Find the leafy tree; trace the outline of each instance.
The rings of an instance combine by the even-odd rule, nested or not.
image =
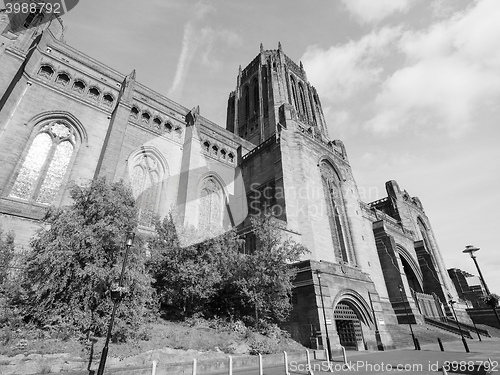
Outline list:
[[[0,228],[0,288],[6,283],[8,276],[11,271],[10,269],[12,261],[14,258],[14,235],[11,231],[4,235],[2,228]]]
[[[217,237],[190,246],[182,247],[183,239],[192,238],[206,238],[203,233],[175,224],[171,214],[156,226],[157,236],[151,243],[150,249],[152,254],[149,267],[155,280],[155,287],[163,308],[182,317],[187,317],[197,313],[212,316],[226,317],[232,320],[243,320],[250,324],[257,324],[262,321],[273,323],[285,320],[291,308],[290,300],[293,280],[297,271],[289,264],[295,262],[306,249],[289,238],[283,241],[281,227],[271,218],[253,218],[252,223],[258,242],[258,248],[251,254],[244,254],[239,251],[240,242],[234,230],[222,234]]]
[[[293,285],[293,280],[296,274],[296,269],[290,264],[299,260],[301,255],[307,252],[306,248],[302,245],[289,238],[283,238],[283,227],[272,217],[254,217],[250,220],[257,240],[257,247],[252,253],[245,256],[238,273],[233,283],[242,299],[245,303],[241,306],[247,310],[245,315],[250,316],[249,307],[253,308],[254,323],[258,324],[262,321],[269,323],[279,323],[286,319],[292,307],[291,302],[291,297]]]
[[[106,333],[112,307],[111,290],[119,278],[125,249],[124,245],[127,232],[134,230],[137,226],[135,202],[131,192],[122,182],[109,184],[104,179],[100,179],[83,188],[75,186],[70,191],[74,202],[71,206],[49,210],[44,220],[45,229],[40,230],[31,243],[32,250],[27,256],[24,278],[28,296],[24,302],[25,317],[43,325],[65,325],[81,332],[91,330],[97,335]],[[117,311],[113,340],[123,340],[136,332],[144,318],[147,304],[152,302],[151,280],[144,268],[144,258],[140,238],[131,249],[127,264],[124,282],[127,292]]]
[[[186,317],[198,313],[212,314],[207,306],[216,294],[224,280],[228,278],[226,266],[229,260],[238,253],[239,242],[234,231],[224,233],[217,237],[183,247],[183,243],[194,243],[193,238],[207,238],[202,231],[191,228],[184,228],[180,225],[175,225],[173,215],[169,214],[162,222],[158,222],[156,227],[157,235],[150,244],[151,256],[148,266],[155,281],[154,285],[162,307],[178,317]],[[181,229],[176,232],[176,227]]]

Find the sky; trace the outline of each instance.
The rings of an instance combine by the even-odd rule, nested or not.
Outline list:
[[[477,275],[473,261],[461,251],[470,243],[480,248],[477,258],[489,288],[500,295],[500,121],[500,0],[255,0],[249,1],[227,0],[198,1],[190,0],[84,0],[63,17],[66,43],[124,74],[136,69],[139,82],[189,108],[200,105],[201,115],[224,127],[228,95],[235,88],[238,66],[246,67],[258,54],[261,42],[265,49],[276,49],[280,41],[284,52],[294,61],[302,61],[309,80],[317,89],[327,121],[330,138],[343,140],[363,201],[368,202],[385,197],[385,181],[394,180],[411,195],[420,198],[429,217],[447,267],[459,268]]]

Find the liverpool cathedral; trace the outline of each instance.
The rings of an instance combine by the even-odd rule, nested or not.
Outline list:
[[[275,50],[256,49],[257,56],[243,69],[237,70],[236,87],[229,95],[225,128],[202,117],[198,108],[190,110],[136,81],[135,72],[125,75],[93,59],[63,42],[63,27],[59,18],[42,24],[37,16],[14,20],[21,26],[14,30],[5,12],[0,12],[0,224],[4,231],[14,231],[18,245],[27,247],[49,206],[70,205],[69,189],[74,184],[82,185],[102,176],[111,181],[123,180],[130,185],[137,201],[140,231],[151,231],[156,217],[163,217],[174,208],[186,225],[202,226],[208,223],[221,229],[236,227],[245,241],[245,252],[256,246],[249,219],[250,215],[273,215],[283,226],[283,234],[306,246],[310,252],[299,262],[292,299],[293,311],[284,326],[295,340],[308,347],[322,348],[328,336],[333,348],[340,346],[361,350],[394,347],[390,326],[409,322],[419,324],[451,315],[449,298],[459,299],[449,277],[429,219],[420,200],[411,196],[394,181],[386,182],[387,197],[370,203],[361,201],[344,143],[329,136],[318,91],[308,82],[305,68],[290,59],[279,44]]]

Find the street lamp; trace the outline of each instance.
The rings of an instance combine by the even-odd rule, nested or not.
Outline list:
[[[413,332],[409,316],[406,305],[406,304],[405,298],[404,300],[402,292],[403,292],[403,287],[402,285],[398,285],[398,286],[400,293],[401,298],[404,306],[405,312],[410,330],[411,334],[414,344],[415,350],[421,350],[420,345],[417,338],[415,336]]]
[[[488,304],[490,304],[490,302],[497,320],[500,327],[500,318],[496,310],[496,301],[492,301],[492,298],[481,271],[475,256],[474,254],[475,252],[480,250],[480,248],[478,248],[472,245],[467,245],[465,249],[461,252],[465,253],[469,253],[470,256],[473,260],[475,264],[477,271],[478,271],[481,282],[489,299]]]
[[[103,375],[108,352],[108,348],[117,307],[118,304],[122,298],[122,294],[123,280],[125,269],[130,248],[133,244],[135,236],[135,232],[128,232],[126,240],[126,250],[123,262],[118,286],[118,290],[111,290],[111,297],[113,301],[113,308],[111,317],[107,333],[105,344],[102,352],[98,370],[97,375]]]
[[[321,299],[323,313],[325,328],[326,337],[327,349],[329,357],[330,359],[332,355],[331,349],[329,336],[328,331],[327,322],[324,304],[322,289],[321,280],[321,271],[318,269],[316,272],[318,279],[320,291],[320,295]]]
[[[369,299],[371,308],[372,310],[375,327],[375,336],[377,343],[378,350],[383,351],[384,351],[384,347],[381,338],[380,333],[378,328],[377,319],[376,317],[370,292],[368,292]]]
[[[462,340],[464,347],[466,352],[469,353],[469,349],[465,338],[463,335],[463,333],[461,327],[457,318],[455,310],[453,305],[457,302],[452,299],[451,299],[448,301],[452,309],[453,314],[455,318]]]

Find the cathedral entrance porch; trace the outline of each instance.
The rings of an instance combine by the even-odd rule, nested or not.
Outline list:
[[[373,282],[368,275],[357,268],[348,265],[319,261],[308,260],[296,264],[298,271],[294,284],[293,297],[293,308],[288,321],[283,328],[289,331],[293,339],[308,347],[315,349],[326,349],[329,340],[332,351],[340,350],[341,346],[347,349],[356,350],[374,350],[393,347],[391,335],[386,329],[386,324],[395,323],[396,318],[388,297],[383,298],[379,295]]]

